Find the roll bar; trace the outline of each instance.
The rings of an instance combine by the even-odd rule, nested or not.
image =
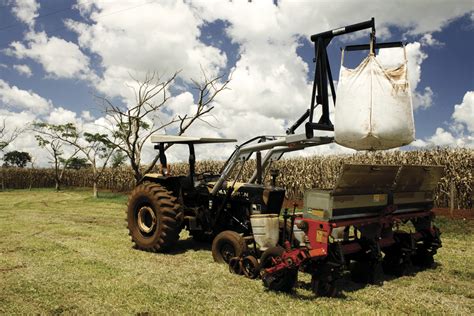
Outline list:
[[[259,152],[265,150],[269,150],[266,155],[261,165],[257,165],[257,167],[249,182],[253,183],[258,179],[258,174],[265,170],[271,161],[274,161],[280,159],[284,153],[299,150],[306,148],[330,143],[334,141],[334,137],[316,137],[308,139],[305,134],[296,134],[294,135],[280,136],[279,139],[257,143],[251,143],[247,142],[242,145],[237,147],[224,166],[222,170],[219,178],[214,185],[211,192],[212,196],[216,194],[223,188],[223,184],[239,162],[246,162],[254,152]],[[259,138],[254,138],[255,140]]]

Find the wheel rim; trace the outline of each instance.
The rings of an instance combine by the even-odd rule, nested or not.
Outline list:
[[[246,277],[250,278],[252,279],[257,277],[258,275],[258,262],[256,258],[252,256],[248,256],[243,259],[242,264],[243,271]]]
[[[139,209],[137,216],[137,220],[138,226],[140,231],[146,234],[148,234],[154,231],[157,225],[158,220],[157,219],[155,214],[152,208],[148,206],[144,206]]]
[[[230,260],[232,258],[236,256],[234,247],[230,244],[228,243],[224,243],[226,244],[223,244],[220,251],[223,259],[224,259],[224,261],[228,263]]]
[[[243,267],[239,258],[238,257],[234,257],[229,260],[229,268],[230,272],[239,275],[241,275],[243,271]]]

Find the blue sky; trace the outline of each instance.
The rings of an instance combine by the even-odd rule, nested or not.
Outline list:
[[[229,91],[225,91],[218,99],[209,124],[198,124],[190,130],[190,134],[236,138],[241,141],[259,134],[273,133],[281,134],[307,107],[310,101],[313,49],[307,37],[312,34],[376,17],[378,41],[403,41],[407,43],[410,81],[414,95],[416,133],[417,141],[409,148],[439,145],[474,146],[474,21],[474,5],[472,1],[355,1],[188,1],[118,0],[41,1],[29,0],[15,1],[1,0],[0,8],[0,118],[6,118],[9,126],[23,126],[33,119],[58,123],[72,122],[92,128],[104,119],[94,96],[100,95],[125,105],[133,103],[133,94],[128,86],[133,85],[130,77],[143,78],[148,71],[156,71],[166,76],[182,69],[164,117],[192,111],[193,97],[189,78],[200,79],[200,64],[210,76],[234,72]],[[349,44],[367,42],[369,32],[360,32],[355,35],[334,39],[329,50],[334,79],[338,78],[340,63],[340,47]],[[29,151],[44,159],[31,136],[23,136],[7,148]],[[362,54],[350,54],[344,65],[355,66],[363,58]],[[335,144],[320,152],[345,152],[344,148]],[[395,52],[387,59],[397,59]],[[223,150],[221,159],[230,151]]]

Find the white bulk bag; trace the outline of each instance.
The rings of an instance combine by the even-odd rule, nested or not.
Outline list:
[[[358,150],[369,150],[388,149],[410,144],[414,139],[415,134],[411,93],[407,76],[407,67],[406,52],[403,64],[395,68],[385,69],[381,66],[372,53],[355,69],[350,69],[343,66],[344,51],[342,57],[335,110],[335,141],[341,145]]]

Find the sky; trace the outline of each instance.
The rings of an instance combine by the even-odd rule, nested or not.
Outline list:
[[[240,142],[261,134],[281,135],[310,105],[314,50],[309,39],[310,35],[375,18],[378,41],[404,41],[408,62],[408,77],[412,91],[416,134],[416,140],[402,151],[437,146],[474,147],[474,4],[472,0],[410,0],[381,1],[371,0],[345,1],[339,0],[325,1],[239,1],[95,0],[62,1],[56,0],[0,0],[0,122],[5,121],[8,129],[25,126],[34,121],[62,124],[72,122],[86,130],[98,131],[108,121],[96,96],[104,97],[116,104],[127,107],[134,103],[134,79],[143,80],[148,73],[155,72],[165,79],[180,71],[168,92],[171,96],[162,112],[155,114],[163,120],[194,111],[197,96],[192,87],[192,80],[202,80],[202,68],[210,78],[223,74],[223,80],[231,76],[229,88],[218,95],[209,116],[192,126],[186,134],[195,136],[235,138]],[[334,38],[328,49],[334,79],[337,86],[341,61],[340,48],[346,45],[368,43],[369,30]],[[38,165],[48,165],[48,153],[39,148],[32,132],[25,132],[4,150],[17,150],[30,152]],[[199,159],[225,159],[235,147],[228,145],[198,145],[197,153]],[[304,155],[354,152],[335,143],[297,153]],[[389,65],[402,62],[403,51],[398,49],[380,51],[379,58]],[[345,67],[356,67],[367,54],[361,53],[346,53]],[[171,148],[170,161],[186,160],[185,149]],[[150,160],[154,153],[151,142],[145,152],[145,160]],[[165,130],[169,134],[176,133],[176,125]]]

